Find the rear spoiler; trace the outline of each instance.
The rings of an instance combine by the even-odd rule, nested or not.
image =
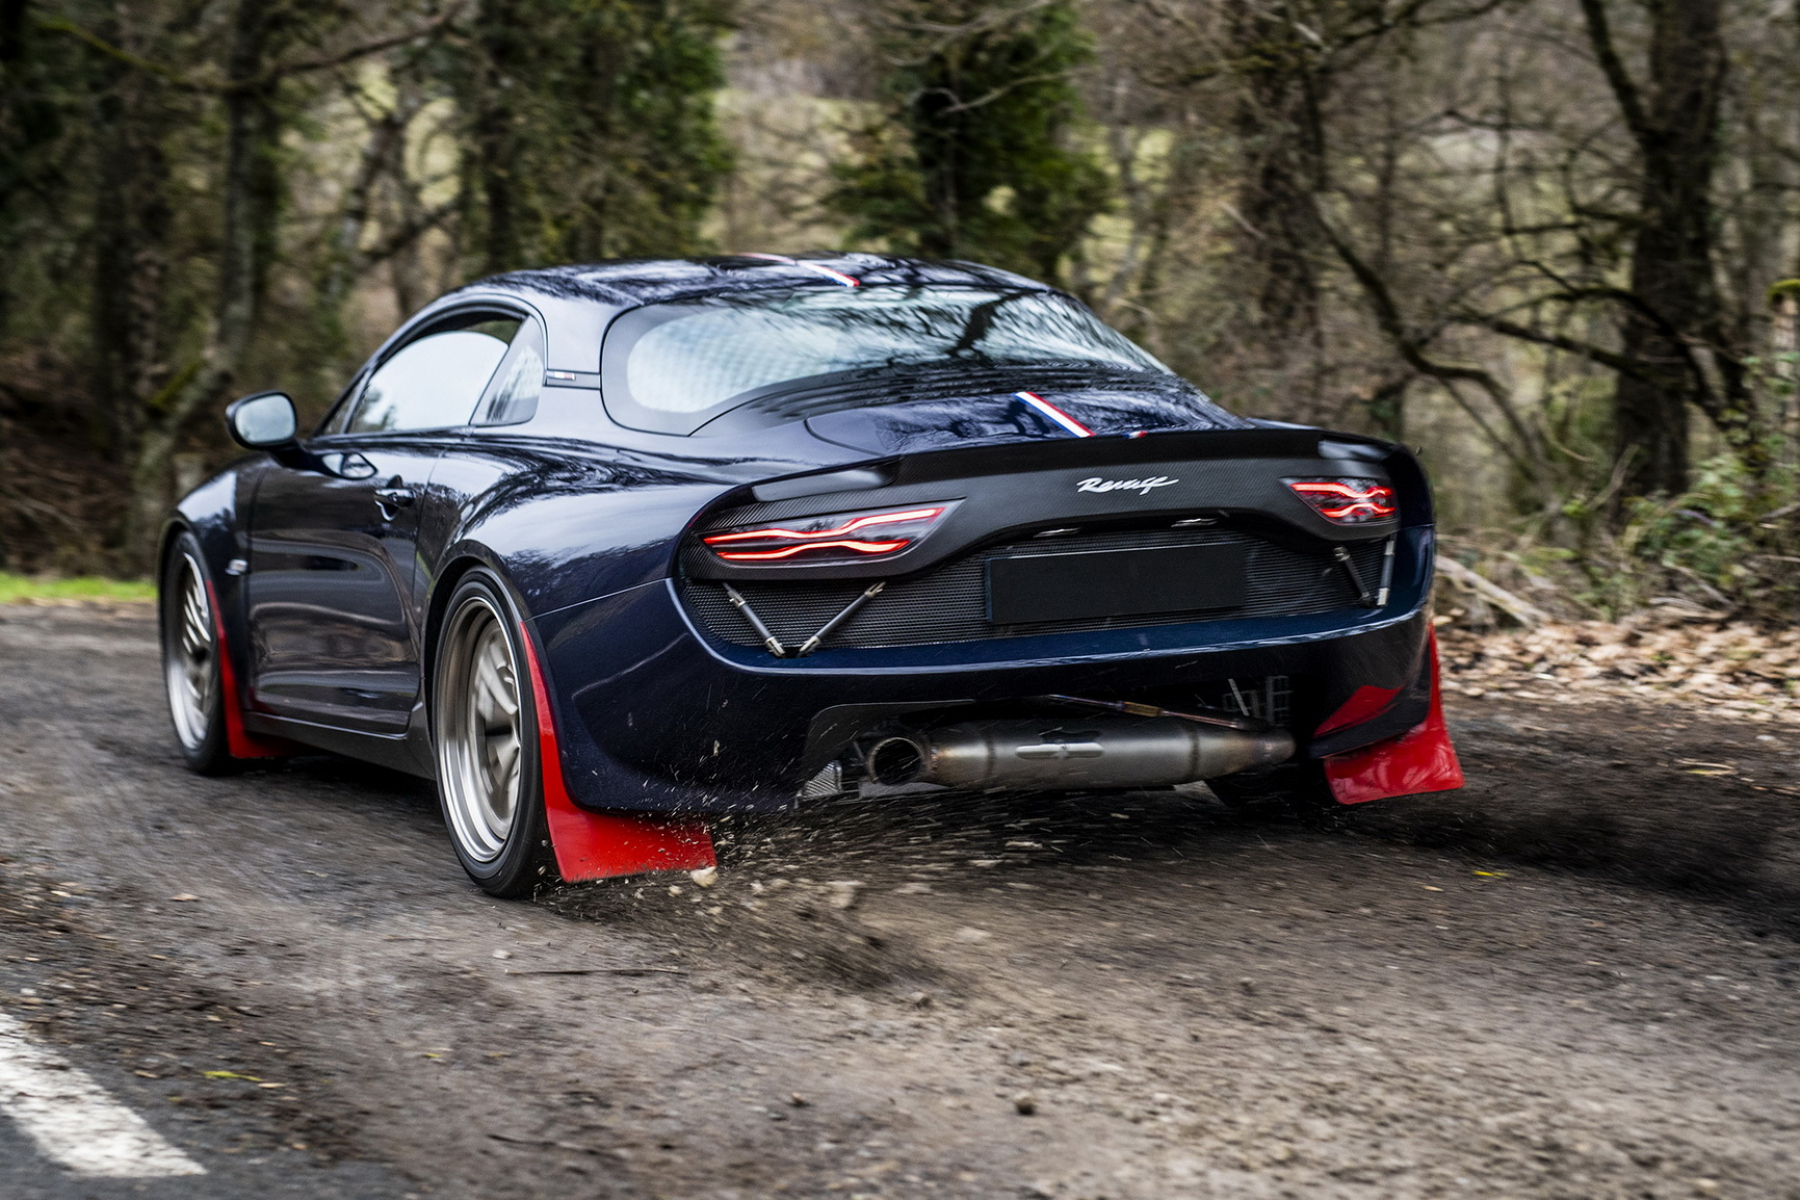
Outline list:
[[[721,495],[690,523],[687,544],[732,528],[889,508],[952,503],[955,509],[916,547],[878,562],[808,566],[802,561],[735,566],[704,554],[686,556],[688,570],[712,579],[878,579],[924,570],[979,543],[1054,524],[1171,520],[1208,513],[1260,520],[1327,542],[1351,542],[1433,522],[1432,504],[1424,471],[1403,446],[1362,436],[1293,428],[1162,432],[1143,436],[1042,440],[934,450],[800,473],[741,486]],[[1374,476],[1392,485],[1401,502],[1397,518],[1378,527],[1333,527],[1291,494],[1283,480],[1295,476]]]

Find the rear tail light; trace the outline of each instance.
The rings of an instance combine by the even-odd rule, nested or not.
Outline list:
[[[812,564],[876,560],[900,554],[921,540],[950,510],[949,503],[890,510],[838,514],[801,518],[776,525],[741,528],[703,535],[702,542],[722,561],[745,564],[782,562]]]
[[[1353,525],[1389,519],[1397,513],[1395,493],[1392,487],[1378,480],[1362,478],[1334,478],[1330,479],[1291,479],[1286,481],[1289,488],[1319,514],[1337,525]]]

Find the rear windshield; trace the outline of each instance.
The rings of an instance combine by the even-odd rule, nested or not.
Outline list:
[[[813,381],[883,371],[1034,366],[1088,367],[1169,375],[1168,369],[1074,301],[1053,293],[944,286],[926,287],[881,286],[856,288],[812,288],[709,297],[650,306],[623,315],[607,334],[602,381],[609,412],[625,426],[661,432],[687,434],[754,398]],[[873,387],[866,403],[884,403],[894,398]]]

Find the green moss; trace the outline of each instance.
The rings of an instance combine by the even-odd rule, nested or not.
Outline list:
[[[80,600],[147,601],[155,598],[155,586],[147,581],[110,579],[94,576],[63,578],[37,577],[0,572],[0,604],[47,600]]]

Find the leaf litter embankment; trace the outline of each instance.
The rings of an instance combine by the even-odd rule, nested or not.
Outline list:
[[[1650,624],[1646,621],[1554,623],[1527,630],[1480,633],[1448,627],[1440,629],[1446,689],[1469,699],[1508,697],[1529,702],[1590,703],[1606,699],[1677,705],[1752,721],[1800,724],[1800,628],[1774,631],[1747,624]]]

